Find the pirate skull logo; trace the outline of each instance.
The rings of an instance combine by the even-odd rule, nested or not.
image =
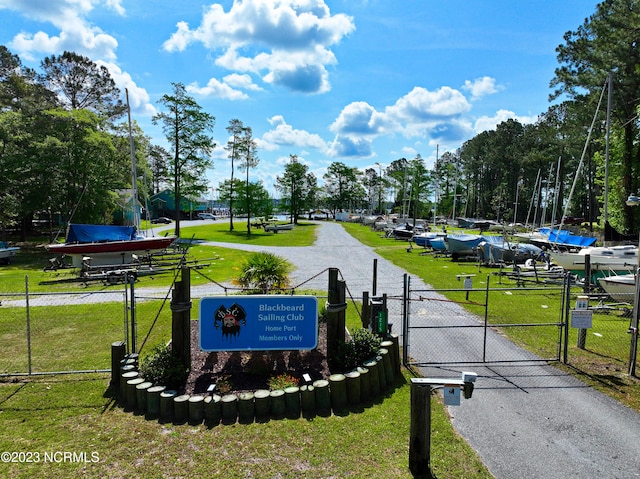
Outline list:
[[[241,306],[236,303],[229,307],[222,305],[219,306],[214,315],[214,325],[217,330],[221,327],[223,337],[236,336],[239,334],[241,326],[246,325],[246,312]]]

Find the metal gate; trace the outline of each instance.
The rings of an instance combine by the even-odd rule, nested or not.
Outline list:
[[[405,303],[403,318],[403,358],[406,365],[423,366],[457,364],[508,363],[537,361],[544,362],[560,360],[566,330],[565,317],[565,287],[560,285],[530,288],[489,288],[489,276],[483,289],[468,288],[458,290],[412,289],[409,276],[405,280]]]

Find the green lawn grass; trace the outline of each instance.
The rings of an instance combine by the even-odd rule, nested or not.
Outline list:
[[[387,238],[368,227],[357,223],[341,223],[346,231],[363,243],[373,247],[380,255],[439,290],[460,290],[463,286],[458,276],[473,275],[473,288],[484,289],[488,281],[491,288],[510,289],[511,294],[496,292],[491,294],[489,322],[494,324],[522,322],[523,318],[528,322],[552,323],[559,320],[559,308],[543,307],[552,304],[558,304],[558,298],[551,298],[558,293],[533,290],[534,284],[524,288],[518,287],[516,283],[504,277],[495,276],[496,268],[480,267],[474,262],[455,262],[445,257],[437,257],[431,254],[420,255],[421,248],[414,248],[407,253],[408,243]],[[568,343],[568,364],[553,363],[559,367],[579,377],[588,384],[635,410],[640,412],[640,380],[627,374],[630,338],[627,332],[629,318],[620,313],[593,312],[593,326],[588,337],[586,350],[577,347],[577,331],[570,327]],[[557,343],[557,328],[504,328],[503,332],[516,343],[546,358],[553,354]],[[483,308],[462,302],[464,294],[459,292],[444,292],[449,298],[459,300],[471,311],[483,315]],[[484,303],[483,292],[474,292],[472,298],[479,297],[478,302]],[[579,288],[572,288],[573,299],[583,291]]]
[[[410,478],[408,459],[410,387],[407,379],[375,404],[347,415],[294,420],[287,419],[258,424],[209,427],[158,423],[122,410],[114,404],[108,390],[109,374],[89,374],[0,378],[0,450],[39,453],[40,463],[0,463],[1,477],[153,477],[177,477],[382,478]],[[42,335],[34,346],[37,358],[54,359],[62,370],[110,365],[110,344],[115,336],[122,337],[122,304],[35,309],[34,327],[53,331],[50,339]],[[474,287],[482,288],[487,280],[498,283],[488,270],[479,271],[474,263],[459,263],[406,251],[407,244],[386,239],[362,225],[346,223],[343,227],[366,244],[373,245],[378,253],[428,283],[443,289],[460,289],[459,274],[475,274]],[[471,448],[455,433],[438,395],[432,402],[432,427],[431,462],[434,475],[440,479],[492,477]],[[570,348],[571,366],[568,370],[610,395],[639,411],[640,388],[636,380],[614,372],[606,373],[592,365],[606,362],[615,353],[574,350]],[[197,260],[212,264],[201,272],[219,281],[230,280],[247,252],[196,244],[189,251]],[[24,353],[24,318],[3,306],[0,333],[7,355],[3,352],[0,371],[22,370],[25,364],[11,363]],[[139,341],[150,332],[149,346],[170,338],[170,325],[163,311],[158,322],[159,300],[137,303]],[[0,270],[0,291],[21,291],[25,275],[29,275],[31,284],[37,283],[38,264],[40,260],[23,260]],[[235,225],[238,232],[231,235],[217,224],[206,224],[185,230],[183,235],[209,241],[242,240],[242,224]],[[85,452],[90,461],[96,452],[97,462],[77,462],[43,463],[44,452]],[[548,342],[536,332],[506,330],[515,341],[533,349],[543,347]],[[252,236],[251,241],[291,245],[293,231]],[[509,317],[510,298],[496,298],[496,318]],[[361,326],[355,305],[348,305],[347,326],[352,329]],[[536,311],[554,318],[557,312],[540,311],[540,297],[517,305],[521,309],[537,307]],[[313,227],[297,229],[308,238],[295,240],[302,246],[313,240]],[[156,285],[169,286],[172,278],[140,279]],[[209,281],[195,271],[191,282]],[[83,290],[80,284],[60,286],[64,289]],[[612,318],[596,318],[598,323]]]
[[[151,477],[175,477],[384,478],[410,478],[408,459],[410,389],[407,378],[377,402],[346,415],[294,420],[286,419],[246,425],[200,426],[164,424],[124,411],[114,403],[108,389],[110,375],[103,373],[0,378],[0,451],[32,452],[30,459],[40,458],[38,463],[0,463],[0,476],[5,477]],[[35,372],[44,359],[64,371],[110,365],[110,343],[124,334],[122,303],[34,308],[32,348]],[[432,469],[438,478],[491,478],[475,453],[454,431],[441,401],[435,395],[432,404]],[[0,334],[5,346],[0,371],[25,370],[24,314],[3,306]],[[136,303],[139,343],[150,334],[146,348],[170,338],[170,325],[167,308],[161,309],[159,300]],[[200,259],[216,258],[210,268],[200,270],[222,282],[233,277],[244,254],[235,250],[195,244],[189,253]],[[24,286],[24,276],[29,275],[31,285],[40,278],[39,261],[24,260],[2,270],[9,280],[1,286],[3,291],[20,291]],[[186,233],[208,241],[229,241],[227,232],[204,225]],[[250,240],[292,244],[291,232],[256,236]],[[347,328],[360,328],[359,306],[350,303],[347,312]],[[61,458],[66,451],[88,461],[44,462],[45,457]],[[313,240],[313,228],[298,228],[306,238],[295,240],[301,246]],[[90,291],[94,289],[73,284],[60,286],[61,290]],[[149,281],[156,285],[168,285],[171,280],[158,277]],[[197,269],[191,281],[199,282]]]

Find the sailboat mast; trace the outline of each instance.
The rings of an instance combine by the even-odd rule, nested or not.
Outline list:
[[[132,204],[133,224],[138,230],[140,226],[140,214],[138,206],[137,176],[134,142],[132,132],[132,125],[128,89],[125,89],[126,97],[128,121],[131,166],[132,188],[131,187],[132,195]]]
[[[605,228],[608,221],[608,203],[609,187],[608,183],[609,173],[609,157],[611,113],[612,104],[613,84],[613,72],[609,72],[608,79],[607,113],[606,114],[605,159],[605,171],[604,200],[603,215]]]

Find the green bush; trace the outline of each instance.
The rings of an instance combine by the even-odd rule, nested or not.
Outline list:
[[[289,279],[288,275],[292,268],[291,264],[287,260],[272,253],[266,252],[258,252],[251,256],[248,260],[243,263],[241,268],[242,272],[237,281],[242,287],[253,289],[265,294],[272,290],[285,289],[289,286]]]
[[[361,328],[354,330],[351,340],[342,344],[338,352],[338,363],[345,371],[353,369],[363,364],[370,359],[374,357],[379,349],[382,339],[377,335],[366,329]]]
[[[179,390],[184,387],[188,372],[188,368],[185,368],[180,359],[172,353],[171,348],[167,345],[160,344],[155,347],[150,354],[146,356],[141,360],[140,367],[140,372],[146,380],[155,384],[165,386],[169,389]]]

